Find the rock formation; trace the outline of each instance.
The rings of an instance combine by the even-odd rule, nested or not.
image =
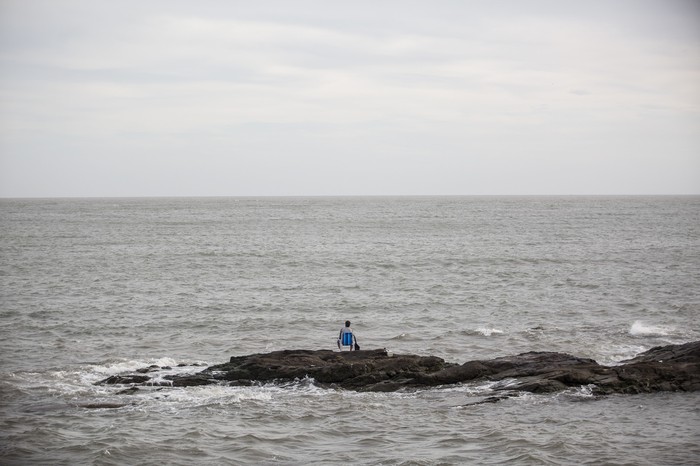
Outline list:
[[[281,383],[312,377],[318,386],[365,391],[391,391],[471,382],[496,381],[493,390],[524,391],[538,393],[556,392],[571,387],[590,386],[593,393],[603,395],[617,393],[629,394],[662,391],[700,391],[700,341],[689,343],[654,348],[616,366],[603,366],[592,360],[554,352],[529,352],[518,355],[485,360],[470,361],[463,364],[448,363],[438,357],[401,354],[392,355],[385,350],[364,350],[352,352],[335,352],[328,350],[289,350],[233,357],[226,363],[209,367],[193,375],[166,375],[158,383],[150,376],[154,368],[135,374],[124,374],[101,380],[98,384],[128,385],[132,388],[121,393],[134,393],[133,387],[155,385],[190,386],[220,383],[232,385],[251,385],[257,383]]]

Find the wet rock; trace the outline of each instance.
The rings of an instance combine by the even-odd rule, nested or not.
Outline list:
[[[477,401],[471,402],[459,406],[463,407],[467,407],[476,406],[484,404],[496,403],[514,396],[513,394],[506,394],[508,395],[492,396],[486,397]]]
[[[142,384],[152,379],[148,376],[142,375],[128,374],[126,375],[114,375],[95,383],[95,385],[109,385],[118,384],[122,385],[129,384]]]
[[[441,370],[449,365],[442,359],[430,356],[400,355],[389,356],[385,349],[348,352],[335,352],[328,350],[289,350],[231,358],[229,363],[212,366],[202,372],[213,374],[216,379],[229,381],[250,380],[261,382],[285,381],[309,377],[314,379],[318,384],[358,390],[393,391],[422,374]]]
[[[169,381],[170,386],[177,387],[197,386],[213,384],[219,382],[209,374],[203,373],[199,372],[201,373],[186,375],[175,375],[163,377]]]
[[[122,390],[116,393],[118,395],[132,395],[140,391],[139,387],[133,386],[132,387]]]
[[[78,406],[83,408],[90,409],[113,409],[122,408],[128,405],[124,403],[109,403],[105,402],[103,403],[87,403],[79,404]]]
[[[497,391],[526,391],[534,393],[547,393],[556,392],[572,387],[591,386],[592,393],[599,395],[618,393],[637,393],[661,391],[700,391],[700,342],[683,344],[654,348],[618,366],[601,366],[594,360],[553,352],[530,352],[512,356],[454,364],[432,356],[391,354],[384,350],[366,350],[351,352],[336,352],[328,350],[291,350],[232,357],[228,363],[211,366],[195,374],[166,376],[168,383],[178,387],[224,383],[232,385],[249,385],[255,383],[286,382],[312,377],[318,385],[362,391],[394,391],[405,388],[415,388],[483,381],[503,381],[493,388]],[[100,383],[115,384],[147,384],[148,378],[139,382],[139,375],[111,376]]]

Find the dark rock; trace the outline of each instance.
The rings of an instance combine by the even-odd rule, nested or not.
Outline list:
[[[318,384],[360,390],[395,390],[421,374],[439,371],[449,365],[439,358],[410,355],[401,355],[389,356],[385,350],[371,350],[347,352],[335,352],[328,350],[286,350],[276,352],[231,358],[229,363],[208,367],[203,373],[211,373],[215,379],[230,381],[247,380],[265,382],[291,380],[312,377]]]
[[[195,386],[206,385],[217,383],[217,379],[213,379],[211,375],[200,372],[201,373],[186,375],[174,375],[163,377],[167,380],[170,380],[170,386],[177,387]]]
[[[132,387],[122,390],[116,393],[118,395],[131,395],[136,393],[140,391],[139,387],[133,386]]]
[[[79,404],[80,407],[88,409],[114,409],[123,407],[128,405],[124,403],[104,403],[89,403]]]
[[[700,391],[700,342],[654,348],[617,366],[602,366],[592,360],[554,352],[531,352],[488,360],[470,361],[460,365],[446,362],[438,357],[411,355],[389,355],[386,350],[366,350],[350,352],[336,352],[328,350],[291,350],[232,357],[228,363],[208,367],[197,374],[167,376],[168,383],[174,386],[188,386],[224,383],[235,385],[249,385],[255,383],[286,382],[312,377],[318,385],[363,391],[389,391],[479,381],[504,381],[493,389],[497,391],[526,391],[536,393],[548,393],[560,391],[570,387],[591,386],[591,391],[597,395],[616,393],[637,393],[661,391]],[[97,383],[118,384],[146,384],[148,377],[136,375],[114,376]]]
[[[131,374],[132,375],[114,375],[95,383],[95,385],[101,385],[124,384],[142,384],[150,380],[151,378],[147,376]]]
[[[477,401],[461,405],[461,407],[465,407],[476,406],[484,404],[495,403],[512,397],[515,395],[509,394],[505,395],[497,396],[492,396],[486,397]]]
[[[663,363],[665,361],[697,363],[700,358],[700,342],[691,342],[686,344],[655,347],[629,360],[623,361],[626,364],[632,363],[655,362]]]

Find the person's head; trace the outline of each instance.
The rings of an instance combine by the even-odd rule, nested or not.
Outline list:
[[[349,320],[345,322],[345,327],[350,327],[351,323]]]

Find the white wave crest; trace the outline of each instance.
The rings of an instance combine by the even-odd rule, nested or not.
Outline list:
[[[629,331],[630,335],[638,337],[653,336],[667,336],[674,332],[673,328],[666,326],[655,325],[647,324],[641,321],[635,321],[632,325]]]
[[[475,330],[477,333],[485,336],[500,335],[504,333],[504,331],[500,329],[494,328],[480,327]]]
[[[150,394],[154,402],[158,402],[175,403],[190,406],[221,405],[235,404],[250,401],[261,401],[263,402],[272,400],[275,393],[274,391],[263,387],[228,387],[220,385],[210,385],[202,387],[190,387],[170,390],[166,392],[154,393]]]
[[[148,368],[152,366],[157,366],[154,372],[149,372],[149,376],[153,379],[153,382],[168,382],[162,376],[176,374],[180,375],[185,374],[190,374],[202,371],[206,368],[207,364],[199,361],[182,366],[179,366],[179,362],[173,358],[165,357],[146,360],[127,360],[111,362],[107,362],[102,364],[91,364],[85,367],[78,374],[83,384],[92,384],[98,381],[111,376],[127,373],[132,373],[140,369]]]

